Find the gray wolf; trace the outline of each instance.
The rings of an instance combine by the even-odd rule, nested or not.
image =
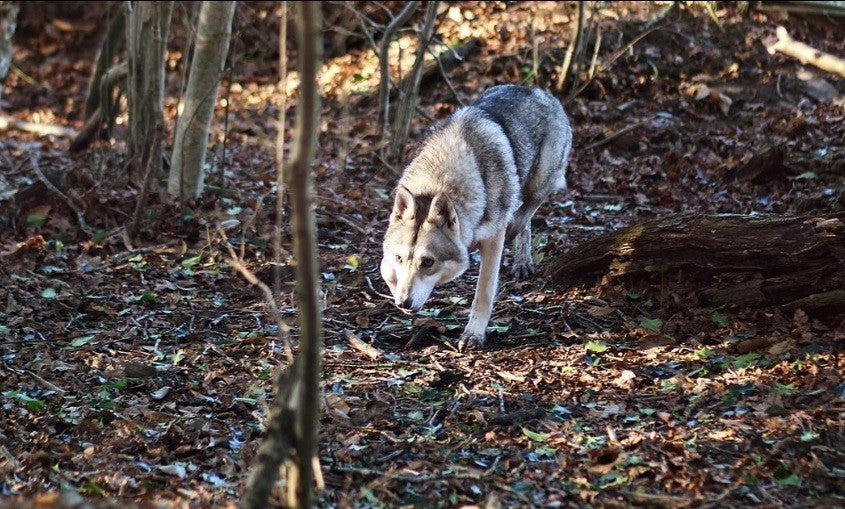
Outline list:
[[[434,287],[457,278],[468,269],[470,253],[478,247],[481,255],[480,272],[468,322],[458,342],[459,348],[483,345],[498,287],[500,265],[506,239],[514,240],[512,274],[523,279],[534,272],[531,251],[531,218],[542,203],[554,192],[566,186],[565,174],[572,143],[572,133],[568,119],[559,101],[545,90],[513,85],[501,85],[487,89],[475,103],[459,109],[434,128],[402,175],[395,190],[394,203],[383,243],[381,273],[393,296],[395,305],[409,314],[419,311],[428,299]]]

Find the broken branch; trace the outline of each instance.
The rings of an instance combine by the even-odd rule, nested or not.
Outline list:
[[[778,52],[797,59],[804,64],[810,64],[825,71],[845,77],[845,59],[833,55],[816,49],[792,38],[783,26],[779,26],[776,31],[777,41],[767,46],[767,50],[771,54]]]

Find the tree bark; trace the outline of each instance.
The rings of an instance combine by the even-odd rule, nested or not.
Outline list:
[[[411,121],[413,118],[417,102],[419,86],[421,81],[425,54],[434,32],[434,27],[438,5],[437,1],[427,2],[425,21],[420,36],[415,61],[412,68],[410,79],[400,93],[400,102],[393,128],[393,134],[388,152],[388,162],[395,163],[402,153],[409,134]]]
[[[409,1],[405,5],[401,12],[396,16],[386,28],[384,32],[378,54],[380,74],[379,91],[379,100],[380,112],[379,116],[378,129],[384,140],[385,132],[389,118],[389,81],[390,81],[388,56],[390,43],[397,29],[407,21],[416,9],[417,1]]]
[[[769,215],[757,216],[735,215],[701,215],[684,213],[617,230],[583,243],[552,259],[546,273],[557,283],[566,285],[590,283],[600,279],[634,278],[656,273],[672,274],[701,288],[699,294],[703,304],[714,305],[726,304],[752,306],[790,305],[804,298],[825,294],[845,286],[845,213],[808,217]],[[828,307],[835,295],[815,298],[822,308]]]
[[[2,86],[11,64],[13,47],[12,40],[15,30],[18,11],[18,7],[14,2],[8,1],[0,1],[0,99],[2,99]]]
[[[184,109],[176,128],[171,167],[168,180],[168,193],[183,200],[200,197],[204,183],[203,167],[212,118],[231,36],[231,28],[236,2],[232,1],[209,1],[201,4],[193,59],[184,101]]]
[[[111,111],[110,98],[103,99],[101,95],[101,79],[111,67],[113,58],[126,34],[126,3],[121,3],[115,13],[108,26],[96,58],[86,98],[84,112],[84,120],[89,120],[98,108],[101,108],[101,103],[107,105],[105,111]]]
[[[319,421],[319,402],[322,344],[322,314],[319,289],[316,224],[313,208],[313,179],[311,168],[315,155],[319,126],[320,101],[319,90],[316,80],[322,57],[320,2],[299,2],[298,7],[298,64],[301,80],[295,123],[295,138],[289,182],[296,273],[300,332],[299,361],[299,378],[301,382],[296,428],[297,444],[296,470],[298,474],[297,507],[310,508],[313,504],[313,485],[314,477],[312,458],[316,456]]]
[[[297,2],[297,31],[298,67],[301,78],[295,123],[295,138],[291,157],[290,172],[285,174],[290,196],[294,252],[296,263],[296,290],[300,331],[299,352],[292,366],[277,379],[276,392],[267,433],[260,448],[241,503],[244,508],[256,509],[266,507],[269,496],[278,477],[280,465],[285,458],[294,458],[294,463],[288,477],[288,506],[306,508],[313,507],[313,486],[316,471],[319,467],[316,458],[319,422],[320,381],[322,346],[322,314],[319,289],[316,224],[313,208],[314,197],[311,167],[315,156],[319,125],[320,100],[317,76],[322,57],[320,2]],[[284,52],[285,39],[281,38],[280,43]]]
[[[155,174],[159,174],[162,155],[161,150],[154,151],[151,143],[157,128],[164,125],[163,110],[166,44],[173,6],[173,2],[131,2],[127,15],[127,29],[128,77],[127,92],[129,108],[129,126],[128,149],[131,165],[132,175],[141,188],[144,172],[149,168],[151,159]]]

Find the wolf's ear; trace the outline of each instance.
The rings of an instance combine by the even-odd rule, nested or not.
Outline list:
[[[412,219],[415,214],[415,201],[413,196],[407,188],[403,186],[399,186],[396,191],[393,209],[390,219],[391,222],[406,219]]]
[[[442,228],[458,232],[458,219],[456,211],[452,201],[448,196],[442,193],[438,193],[434,198],[431,204],[428,216],[426,220]]]

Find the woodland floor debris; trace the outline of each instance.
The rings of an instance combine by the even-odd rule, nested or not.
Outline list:
[[[364,45],[340,56],[324,101],[316,177],[326,336],[321,455],[327,489],[319,496],[326,507],[438,504],[564,505],[842,505],[845,470],[845,327],[841,313],[816,317],[802,310],[698,305],[698,290],[653,268],[646,277],[614,280],[564,292],[539,276],[523,283],[504,279],[485,350],[460,354],[444,338],[458,335],[471,298],[474,272],[437,293],[417,326],[390,305],[377,268],[394,175],[377,162],[376,107],[357,94],[331,94],[331,84],[376,78]],[[132,252],[125,252],[117,229],[131,217],[137,192],[125,183],[125,124],[118,120],[112,145],[100,142],[82,154],[69,154],[66,140],[7,130],[0,144],[0,253],[0,504],[55,503],[63,486],[106,508],[108,500],[218,506],[236,503],[260,435],[274,370],[285,358],[262,298],[229,267],[215,224],[236,219],[243,228],[227,232],[235,250],[243,248],[252,270],[269,284],[273,203],[277,48],[274,3],[239,3],[240,35],[230,97],[229,139],[223,160],[221,121],[216,126],[211,193],[186,213],[152,195]],[[706,14],[683,7],[607,69],[567,106],[576,134],[569,189],[541,209],[535,221],[537,262],[603,233],[679,212],[829,214],[843,211],[844,174],[791,163],[797,153],[817,161],[845,150],[845,109],[806,94],[796,61],[768,54],[762,41],[777,24],[765,14],[718,10],[720,26]],[[555,3],[459,3],[437,30],[448,45],[476,36],[482,43],[470,61],[447,72],[456,92],[466,103],[497,82],[532,83],[531,27],[539,40],[539,84],[555,82],[553,53],[567,44],[575,9]],[[77,130],[97,37],[90,25],[102,16],[94,10],[58,28],[20,33],[3,96],[5,116],[18,121],[49,123]],[[660,6],[620,1],[600,10],[603,39],[600,63],[639,35]],[[793,172],[777,172],[759,182],[728,178],[766,146],[785,147]],[[82,207],[93,237],[81,232],[74,211],[49,191],[17,193],[39,182],[28,166],[32,150],[38,150],[44,175],[64,174],[62,192]],[[794,37],[831,54],[845,55],[841,32],[799,17],[784,22]],[[452,90],[437,82],[420,99],[425,113],[439,119],[456,108]],[[286,260],[281,313],[293,325],[293,266]],[[685,92],[700,83],[718,92],[699,99]],[[411,137],[419,140],[429,121],[417,119]],[[169,92],[166,118],[172,122],[177,102]],[[174,22],[174,50],[181,48],[180,24]],[[843,79],[824,77],[842,96]],[[350,334],[374,348],[350,346]],[[726,113],[721,94],[732,100]]]

